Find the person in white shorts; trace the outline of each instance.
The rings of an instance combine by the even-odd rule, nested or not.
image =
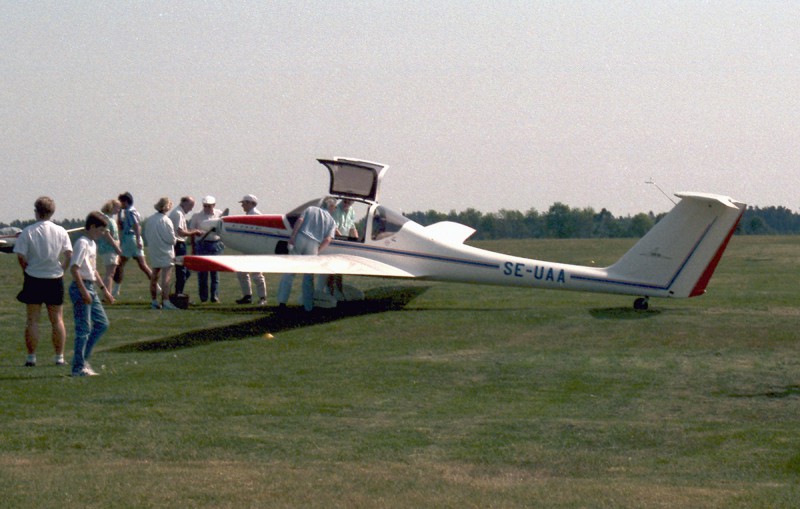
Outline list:
[[[157,213],[148,219],[145,228],[145,232],[152,273],[150,281],[150,291],[152,299],[151,307],[155,309],[167,309],[174,310],[178,308],[169,301],[172,268],[174,264],[174,246],[176,239],[173,224],[167,214],[172,207],[172,201],[167,197],[163,197],[154,206]],[[160,294],[161,300],[159,304],[159,277],[160,275]]]

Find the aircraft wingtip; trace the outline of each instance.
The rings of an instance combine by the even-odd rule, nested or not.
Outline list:
[[[198,256],[192,255],[183,256],[183,266],[190,270],[200,272],[235,272],[232,268],[213,259],[213,257]]]

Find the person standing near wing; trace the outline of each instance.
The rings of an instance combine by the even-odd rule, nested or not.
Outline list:
[[[209,301],[213,303],[219,303],[219,275],[218,271],[204,272],[200,271],[198,275],[198,289],[201,302]],[[198,236],[194,243],[194,254],[214,256],[223,254],[224,246],[218,234],[212,231]],[[190,221],[190,229],[201,231],[203,222],[212,219],[216,219],[222,216],[222,211],[215,208],[216,200],[213,196],[209,195],[202,199],[202,211],[193,215]]]
[[[150,283],[151,305],[152,309],[163,309],[174,310],[178,308],[169,301],[172,268],[174,264],[174,247],[176,239],[173,223],[167,215],[173,205],[171,200],[167,197],[162,197],[154,206],[157,213],[149,218],[145,228],[145,232],[151,263],[152,274]],[[161,302],[159,302],[159,292],[161,296]]]
[[[237,304],[252,304],[252,292],[251,279],[255,283],[256,289],[259,299],[259,305],[266,305],[266,298],[267,292],[265,279],[262,273],[255,272],[253,273],[240,272],[236,274],[242,291],[242,298],[235,300]],[[258,200],[252,193],[244,196],[240,202],[242,208],[246,215],[259,215],[262,213],[256,208]]]
[[[190,237],[203,234],[202,230],[194,230],[189,228],[186,214],[190,213],[195,207],[195,199],[191,196],[185,196],[181,198],[180,204],[168,215],[172,222],[176,239],[174,247],[174,253],[175,257],[183,256],[188,253],[187,246],[187,241]],[[190,271],[181,265],[176,265],[175,268],[176,277],[175,294],[184,294],[185,283],[189,277]]]
[[[352,207],[354,200],[350,199],[342,199],[336,206],[332,214],[337,227],[336,236],[347,238],[351,240],[358,239],[359,234],[355,224],[355,212]],[[327,275],[325,283],[331,295],[338,301],[342,301],[346,300],[343,285],[343,276],[340,274]]]
[[[336,224],[331,214],[336,205],[335,199],[328,197],[323,202],[323,208],[312,206],[307,208],[295,224],[289,242],[289,252],[298,255],[316,255],[327,247],[334,238],[336,230]],[[303,306],[306,311],[312,311],[314,303],[314,275],[304,273],[302,286],[303,298]],[[295,274],[285,274],[279,283],[278,296],[279,306],[283,307],[288,300]]]

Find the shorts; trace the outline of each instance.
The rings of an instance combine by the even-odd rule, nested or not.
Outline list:
[[[118,255],[114,251],[107,253],[98,253],[97,260],[98,266],[102,267],[106,267],[112,265],[118,265],[119,259]]]
[[[63,305],[64,299],[64,288],[63,277],[51,279],[46,279],[38,278],[25,274],[24,279],[23,289],[17,296],[17,300],[25,304],[35,305],[36,304],[56,305],[58,306]]]
[[[144,257],[143,249],[139,248],[136,242],[136,236],[133,234],[126,234],[121,237],[120,245],[122,252],[122,256],[127,258],[131,258]]]
[[[149,259],[151,268],[161,268],[161,269],[170,267],[174,265],[174,252],[172,247],[170,246],[168,251],[161,251],[153,248],[149,248]]]

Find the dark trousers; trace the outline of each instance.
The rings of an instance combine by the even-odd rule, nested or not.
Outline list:
[[[190,271],[182,265],[175,265],[176,278],[175,293],[178,294],[183,294],[186,282],[190,275]],[[174,247],[175,257],[187,255],[187,250],[186,243],[178,241]]]

